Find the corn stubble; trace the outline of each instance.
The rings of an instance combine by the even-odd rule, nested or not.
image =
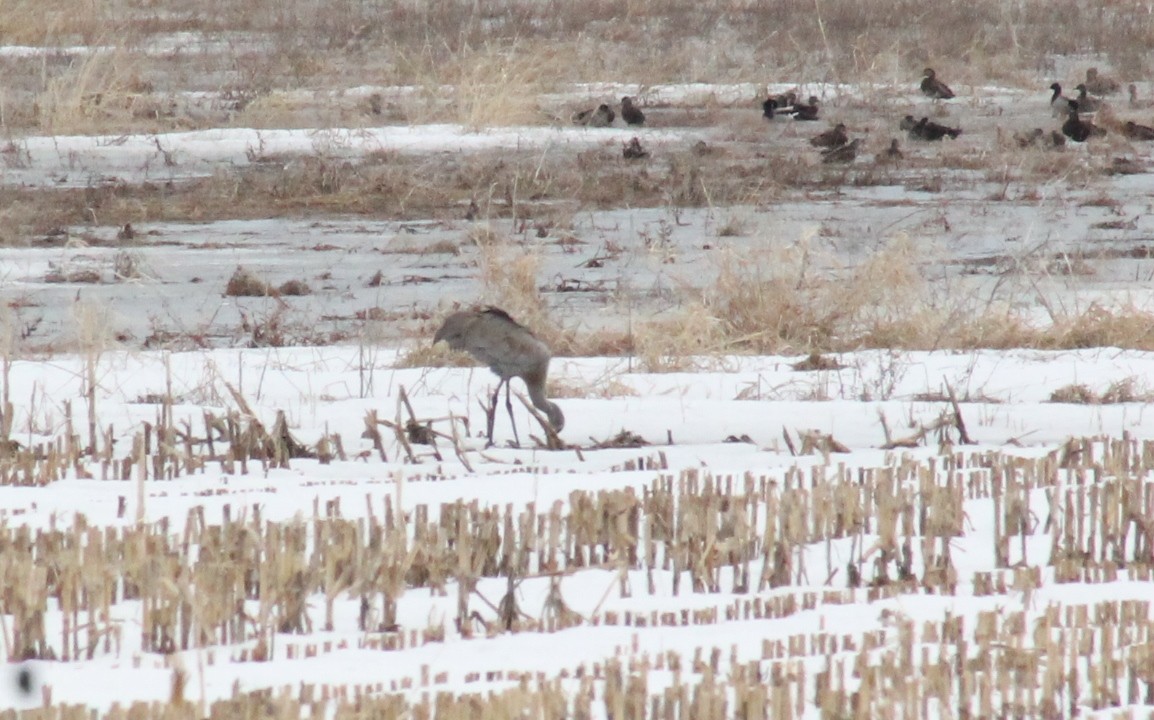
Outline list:
[[[1154,442],[1129,438],[1078,438],[1036,460],[992,451],[960,451],[947,444],[927,461],[892,456],[880,466],[855,468],[833,463],[790,468],[779,477],[718,475],[699,469],[670,473],[661,454],[639,455],[610,471],[657,470],[659,477],[641,490],[572,491],[567,506],[487,506],[475,501],[413,506],[402,513],[391,496],[367,502],[366,518],[343,518],[338,500],[313,507],[311,517],[281,522],[264,519],[259,508],[226,506],[218,519],[193,506],[182,528],[161,523],[100,528],[78,513],[69,527],[0,530],[0,608],[14,657],[75,661],[121,651],[127,632],[139,632],[145,653],[215,648],[238,663],[325,653],[308,635],[334,626],[334,604],[348,598],[360,602],[358,646],[387,652],[432,643],[521,632],[550,633],[589,625],[628,628],[706,626],[739,620],[787,618],[804,611],[921,594],[978,596],[1034,593],[1045,584],[1153,580]],[[500,717],[527,712],[538,718],[582,716],[598,703],[616,717],[799,717],[813,704],[828,718],[924,716],[932,707],[964,707],[975,717],[1006,713],[1045,716],[1154,700],[1154,659],[1145,650],[1154,640],[1148,600],[1108,600],[1045,608],[1029,622],[1022,611],[994,611],[922,622],[883,609],[883,629],[853,636],[821,630],[763,642],[760,659],[742,658],[737,650],[704,646],[691,654],[638,652],[568,669],[559,677],[510,669],[474,675],[468,682],[515,681],[511,689],[458,694],[436,688],[448,679],[422,675],[421,685],[435,692],[416,700],[397,686],[317,686],[244,693],[211,705],[143,703],[113,710],[112,717],[255,717],[271,704],[295,713],[324,705],[341,717],[379,716]],[[229,473],[254,473],[312,454],[289,435],[282,416],[267,430],[232,388],[239,410],[220,417],[206,412],[203,429],[173,425],[167,403],[139,430],[129,450],[111,448],[109,431],[91,449],[64,438],[30,448],[9,444],[0,459],[0,483],[46,485],[77,470],[110,478],[176,478],[216,464]],[[576,613],[566,602],[557,579],[592,567],[616,572],[620,594],[738,595],[693,609]],[[960,577],[951,544],[969,531],[965,501],[991,499],[994,527],[992,569]],[[397,624],[397,601],[410,588],[456,593],[457,609],[450,626],[406,627]],[[539,617],[518,606],[516,586],[531,578],[552,578],[546,607]],[[843,567],[807,565],[806,547],[849,539],[851,561]],[[115,604],[139,600],[144,624],[137,629],[113,621]],[[482,578],[504,578],[505,598],[486,598],[476,591]],[[65,619],[55,638],[46,633],[48,608],[58,606]],[[398,473],[397,483],[436,481],[439,475]],[[675,670],[671,684],[650,679],[658,670]],[[1048,553],[1027,541],[1047,536]],[[174,695],[185,685],[174,673]]]

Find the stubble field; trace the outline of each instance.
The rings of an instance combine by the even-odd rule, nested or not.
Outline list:
[[[1144,717],[1154,700],[1151,598],[1154,333],[1150,145],[1122,136],[1125,121],[1154,125],[1147,30],[1131,3],[968,3],[925,14],[906,2],[730,4],[721,9],[676,3],[166,3],[92,5],[95,21],[65,1],[0,6],[0,123],[0,563],[1,707],[21,717],[853,718],[902,717]],[[514,397],[521,448],[499,407],[494,448],[486,448],[482,406],[496,376],[430,341],[450,310],[484,304],[503,306],[553,348],[548,391],[568,418],[557,450]],[[1070,91],[1092,66],[1123,81],[1092,119],[1109,134],[1080,145],[1020,147],[1020,136],[1059,129],[1046,87],[1057,80]],[[645,126],[576,127],[570,115],[630,95],[646,113]],[[819,121],[762,118],[761,100],[790,90],[819,99]],[[841,122],[861,146],[852,163],[827,165],[808,140]],[[898,127],[907,114],[963,129],[957,140],[919,142]],[[917,88],[926,65],[954,88],[956,99],[931,102]],[[622,157],[634,137],[648,155]]]

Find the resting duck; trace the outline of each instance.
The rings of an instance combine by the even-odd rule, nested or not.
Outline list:
[[[853,162],[856,157],[858,148],[861,142],[861,138],[856,138],[852,142],[828,149],[822,152],[822,162],[825,164],[839,163],[846,164]]]
[[[1086,70],[1086,79],[1085,84],[1090,93],[1101,96],[1119,92],[1120,87],[1119,83],[1111,78],[1099,75],[1098,71],[1096,67],[1092,67]]]
[[[1141,141],[1154,141],[1154,128],[1136,123],[1132,121],[1127,121],[1124,126],[1123,131],[1123,135],[1129,139]]]
[[[1104,136],[1106,131],[1079,117],[1079,104],[1075,101],[1071,101],[1068,116],[1061,129],[1065,136],[1076,142],[1084,142],[1092,137]]]
[[[926,116],[915,122],[911,116],[907,115],[900,124],[901,129],[907,130],[910,137],[927,141],[938,141],[947,136],[956,139],[963,131],[959,128],[952,128],[930,121]]]
[[[953,91],[943,82],[937,79],[935,72],[931,67],[924,70],[924,76],[920,86],[921,92],[925,95],[933,99],[950,99],[955,97]]]
[[[1044,136],[1044,132],[1042,128],[1036,128],[1028,134],[1014,133],[1014,139],[1020,148],[1025,148],[1036,147],[1038,143]]]
[[[621,98],[621,118],[629,125],[643,125],[645,121],[645,115],[641,110],[634,105],[632,97],[626,96]]]
[[[790,92],[774,95],[770,94],[762,104],[764,118],[772,120],[778,114],[789,114],[796,102],[796,93]]]
[[[818,97],[814,96],[810,96],[807,104],[795,103],[791,110],[782,112],[788,112],[794,116],[795,120],[814,121],[819,119]]]
[[[630,141],[623,146],[623,155],[624,159],[631,160],[646,158],[649,154],[641,145],[639,138],[633,137]]]
[[[573,117],[573,122],[579,125],[583,125],[589,127],[607,127],[615,120],[615,113],[608,105],[603,103],[594,109],[590,109],[578,112]]]
[[[810,144],[815,147],[830,148],[834,148],[842,146],[849,142],[845,124],[839,123],[835,127],[820,134],[810,139]]]

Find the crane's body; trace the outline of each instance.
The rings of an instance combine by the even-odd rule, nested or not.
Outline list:
[[[467,352],[476,359],[490,368],[500,379],[487,412],[487,437],[491,445],[497,399],[502,385],[506,386],[506,404],[513,426],[515,439],[518,443],[508,384],[512,378],[519,377],[525,382],[532,404],[545,413],[555,432],[560,432],[564,425],[564,416],[559,407],[546,398],[545,388],[551,352],[546,344],[500,308],[489,307],[479,310],[459,311],[448,316],[434,336],[434,343],[444,340],[451,349]]]

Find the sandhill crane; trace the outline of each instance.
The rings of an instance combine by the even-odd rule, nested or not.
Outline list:
[[[559,432],[564,428],[565,418],[560,408],[546,398],[545,389],[548,367],[551,356],[549,348],[527,328],[519,324],[503,310],[492,306],[477,310],[459,311],[448,316],[434,337],[434,343],[444,340],[451,349],[466,352],[488,367],[500,378],[487,409],[487,440],[489,445],[493,445],[493,432],[498,397],[502,384],[506,390],[506,405],[513,427],[515,443],[519,444],[510,396],[509,383],[512,378],[519,377],[525,382],[532,404],[545,413],[554,431]]]

